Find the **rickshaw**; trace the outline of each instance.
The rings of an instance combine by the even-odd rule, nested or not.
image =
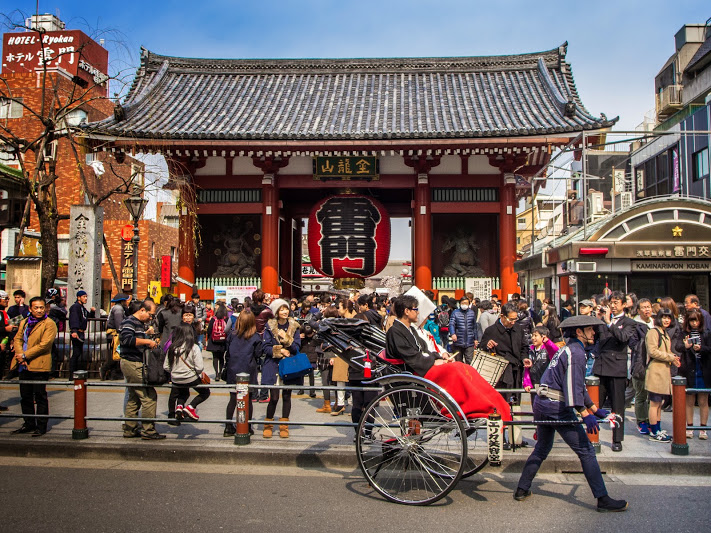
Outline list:
[[[326,319],[320,322],[318,335],[335,354],[355,369],[371,375],[366,384],[379,390],[377,395],[365,408],[356,430],[356,452],[360,469],[371,486],[384,497],[393,502],[412,505],[426,505],[436,502],[448,494],[460,480],[479,472],[488,462],[487,431],[487,418],[468,418],[450,394],[436,383],[407,371],[403,361],[389,357],[385,351],[385,332],[365,321],[354,319]]]

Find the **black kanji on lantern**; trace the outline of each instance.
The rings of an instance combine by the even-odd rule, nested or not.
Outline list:
[[[363,261],[361,268],[342,268],[347,272],[364,277],[372,276],[375,272],[377,243],[375,239],[376,229],[382,218],[378,208],[365,198],[361,197],[334,197],[327,200],[317,212],[316,219],[320,224],[322,237],[319,243],[321,250],[322,263],[321,268],[324,273],[329,276],[334,276],[334,260],[359,259]]]

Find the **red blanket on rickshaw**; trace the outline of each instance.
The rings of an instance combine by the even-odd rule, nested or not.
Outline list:
[[[468,418],[485,418],[496,409],[504,421],[512,421],[510,406],[500,394],[471,366],[458,362],[447,363],[447,364],[432,366],[424,377],[446,390],[459,405]]]

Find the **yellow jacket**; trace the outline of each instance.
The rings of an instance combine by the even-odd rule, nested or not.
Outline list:
[[[29,336],[27,344],[27,351],[23,350],[23,341],[25,329],[27,325],[28,319],[26,318],[21,322],[17,333],[14,339],[14,343],[15,355],[25,355],[27,362],[27,370],[34,372],[50,372],[52,363],[51,356],[51,352],[52,346],[57,334],[57,326],[53,320],[46,318],[34,327]],[[16,368],[18,361],[14,356],[11,363],[11,369]]]

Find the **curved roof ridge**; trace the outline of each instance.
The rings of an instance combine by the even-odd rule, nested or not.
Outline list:
[[[141,63],[123,105],[117,105],[114,116],[87,126],[99,133],[147,138],[204,139],[292,139],[315,140],[368,138],[372,139],[465,138],[537,135],[555,132],[568,133],[610,127],[614,121],[592,116],[582,107],[565,56],[568,48],[565,44],[548,51],[515,55],[443,58],[287,59],[260,60],[250,59],[195,59],[164,56],[141,49]],[[565,104],[572,99],[578,104],[574,114],[565,113]]]
[[[360,71],[377,72],[380,67],[390,73],[394,71],[416,71],[459,70],[466,71],[536,68],[540,57],[549,68],[558,68],[564,60],[567,49],[567,42],[560,46],[546,51],[518,54],[478,56],[422,57],[362,58],[290,58],[268,59],[234,59],[196,58],[160,55],[147,50],[142,58],[141,70],[152,71],[160,68],[164,61],[168,61],[171,68],[187,71],[248,72],[252,71],[269,72],[307,71],[312,73],[341,71],[345,72]]]

